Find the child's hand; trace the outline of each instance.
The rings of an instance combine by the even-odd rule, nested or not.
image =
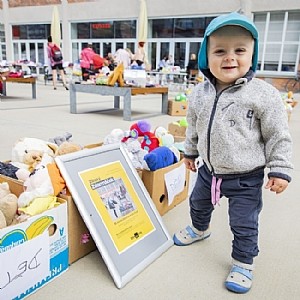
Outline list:
[[[269,189],[277,194],[281,193],[282,192],[286,189],[288,185],[288,181],[285,180],[280,178],[270,177],[270,178],[267,183],[265,187],[267,189]]]
[[[184,162],[187,169],[192,171],[195,172],[196,172],[197,168],[196,170],[195,160],[193,159],[184,158]]]

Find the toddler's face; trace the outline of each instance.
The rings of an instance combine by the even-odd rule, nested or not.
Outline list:
[[[207,51],[209,68],[211,72],[215,77],[217,81],[217,87],[222,89],[234,83],[239,78],[243,77],[251,67],[253,54],[254,42],[250,32],[239,26],[226,26],[219,29],[210,36],[208,42],[208,47]]]

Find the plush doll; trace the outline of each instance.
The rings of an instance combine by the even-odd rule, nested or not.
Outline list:
[[[139,169],[143,168],[143,163],[145,155],[148,153],[146,150],[142,149],[140,142],[136,139],[134,138],[130,138],[125,142],[121,144],[124,146],[128,153],[131,161],[134,167],[134,168]]]
[[[150,152],[159,147],[159,141],[158,139],[153,132],[145,132],[144,135],[143,140],[141,144],[142,148],[147,151]]]
[[[114,129],[108,134],[108,135],[104,137],[103,144],[105,145],[109,144],[120,143],[125,136],[125,134],[123,130],[118,128]]]
[[[40,197],[55,196],[59,194],[65,187],[65,182],[60,173],[58,168],[54,162],[45,166],[41,166],[33,172],[29,178],[24,182],[25,191],[19,195],[18,202],[18,209],[23,208],[29,206],[34,199]]]
[[[18,140],[12,148],[11,163],[15,166],[20,168],[24,168],[31,171],[39,164],[43,164],[44,165],[48,163],[52,163],[54,160],[54,153],[57,148],[57,145],[45,141],[40,139],[34,138],[29,138],[25,137]]]
[[[159,141],[158,139],[152,131],[151,133],[151,126],[149,122],[145,120],[141,120],[131,125],[130,130],[132,133],[131,135],[134,136],[137,134],[138,137],[143,137],[143,141],[141,143],[142,148],[149,152],[150,152],[156,148],[159,147]],[[136,134],[135,134],[132,132],[136,132]]]
[[[109,76],[108,79],[108,85],[113,86],[114,86],[117,82],[119,86],[122,87],[125,85],[123,77],[124,70],[124,66],[123,63],[120,63]]]
[[[66,154],[76,152],[83,149],[82,148],[80,145],[79,145],[73,142],[67,141],[65,141],[59,145],[55,152],[55,156],[57,156]]]
[[[61,175],[59,170],[55,162],[44,165],[41,165],[31,173],[30,177],[24,182],[25,191],[19,196],[18,201],[18,211],[20,214],[33,215],[37,214],[56,205],[56,200],[55,196],[62,192],[66,187],[64,179]],[[81,150],[81,146],[71,142],[65,141],[58,147],[55,153],[56,156],[74,152]]]
[[[147,170],[154,171],[158,169],[166,167],[178,162],[177,158],[173,152],[172,151],[172,150],[167,147],[163,146],[162,146],[155,149],[146,155],[145,155],[143,164],[143,168]]]
[[[69,141],[67,142],[71,142],[72,134],[68,132],[65,133],[65,134],[61,136],[57,136],[53,138],[50,138],[49,141],[50,142],[55,144],[59,146],[64,142]]]
[[[7,182],[2,182],[4,183],[0,183],[0,229],[4,228],[12,224],[13,224],[16,219],[17,211],[17,196],[11,193],[10,190],[9,186]]]

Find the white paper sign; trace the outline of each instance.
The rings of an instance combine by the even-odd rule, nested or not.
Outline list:
[[[173,202],[175,196],[184,190],[184,186],[186,177],[186,169],[184,164],[182,164],[179,167],[169,172],[164,175],[165,179],[166,189],[167,187],[168,199],[168,205],[170,206]]]
[[[23,243],[7,251],[0,254],[0,299],[11,299],[16,297],[29,288],[35,285],[35,284],[48,276],[50,271],[49,244],[49,239],[48,230],[45,233]]]

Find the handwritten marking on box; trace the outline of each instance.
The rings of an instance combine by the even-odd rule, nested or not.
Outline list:
[[[17,246],[12,248],[8,251],[0,253],[0,299],[11,299],[17,296],[29,287],[34,285],[42,278],[46,278],[50,274],[49,255],[49,239],[48,230],[45,233],[40,235]]]
[[[174,200],[175,196],[184,190],[185,178],[186,174],[185,165],[181,164],[182,165],[169,172],[164,175],[165,179],[165,182],[167,190],[168,196],[168,205],[170,206]]]

